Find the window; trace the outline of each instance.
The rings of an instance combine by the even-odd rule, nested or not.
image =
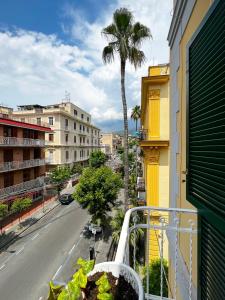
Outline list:
[[[85,143],[85,137],[83,137],[83,143]]]
[[[68,127],[68,123],[69,123],[67,118],[66,120],[65,118],[65,126],[66,130]]]
[[[49,134],[49,141],[52,142],[54,141],[54,134]]]
[[[84,118],[84,114],[81,114],[81,118],[83,119]]]
[[[83,131],[85,131],[85,126],[83,126]]]
[[[37,119],[37,125],[41,125],[41,118],[39,116]]]
[[[87,131],[89,134],[89,127],[87,127]]]
[[[74,115],[77,116],[77,110],[74,110]]]
[[[66,151],[66,160],[70,159],[69,158],[69,151]]]
[[[80,123],[80,131],[82,131],[82,125]]]
[[[87,139],[87,144],[89,144],[89,139]]]
[[[95,136],[97,133],[95,129],[95,131]]]
[[[89,150],[87,150],[87,156],[89,156]]]
[[[65,138],[66,144],[68,141],[68,133],[67,135],[66,133]]]
[[[88,118],[90,117],[87,117],[87,121],[88,123],[90,119]]]
[[[82,159],[82,150],[80,150],[80,156]]]
[[[74,130],[76,130],[76,122],[74,122]]]
[[[76,161],[77,157],[77,151],[75,149],[74,154],[74,161]]]
[[[76,136],[74,136],[74,143],[76,143]]]
[[[48,120],[49,125],[52,126],[54,124],[53,117],[49,117]]]
[[[21,123],[22,122],[25,122],[25,118],[20,118]]]
[[[82,142],[82,137],[80,137],[80,145]]]

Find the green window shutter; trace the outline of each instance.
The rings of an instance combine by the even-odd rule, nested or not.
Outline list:
[[[188,100],[187,133],[187,166],[188,170],[187,183],[187,198],[198,210],[200,215],[199,222],[200,235],[199,236],[199,287],[200,293],[198,299],[207,300],[225,299],[225,0],[216,0],[191,41],[188,48]]]

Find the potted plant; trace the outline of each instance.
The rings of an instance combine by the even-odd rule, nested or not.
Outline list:
[[[61,286],[55,286],[50,282],[50,291],[48,299],[49,300],[113,300],[123,299],[144,300],[144,295],[142,285],[139,277],[133,269],[124,264],[113,262],[107,262],[98,264],[94,266],[94,260],[86,261],[79,257],[77,263],[80,267],[76,273],[74,274],[72,279],[65,287]]]

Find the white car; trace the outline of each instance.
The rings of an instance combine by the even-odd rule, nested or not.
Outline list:
[[[102,227],[98,225],[91,223],[90,223],[88,227],[89,231],[93,232],[92,233],[92,234],[101,233],[102,231]]]

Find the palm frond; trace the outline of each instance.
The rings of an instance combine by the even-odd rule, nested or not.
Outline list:
[[[121,35],[122,34],[127,33],[132,28],[133,16],[131,12],[126,8],[120,8],[115,11],[113,15],[113,21],[115,25],[117,27],[118,33],[119,31]]]
[[[132,33],[131,37],[133,45],[136,46],[140,46],[143,41],[148,38],[152,38],[152,35],[150,29],[139,22],[137,22],[133,25],[132,29]]]
[[[113,41],[117,40],[118,36],[118,34],[117,29],[114,23],[111,24],[103,29],[101,33],[107,40]]]
[[[142,67],[141,66],[145,61],[146,59],[143,51],[140,50],[135,47],[131,47],[130,49],[129,47],[129,59],[130,63],[134,65],[135,69],[138,67]]]
[[[104,47],[102,54],[102,58],[104,63],[106,64],[107,63],[111,63],[114,59],[114,51],[113,46],[109,44],[108,46]]]

